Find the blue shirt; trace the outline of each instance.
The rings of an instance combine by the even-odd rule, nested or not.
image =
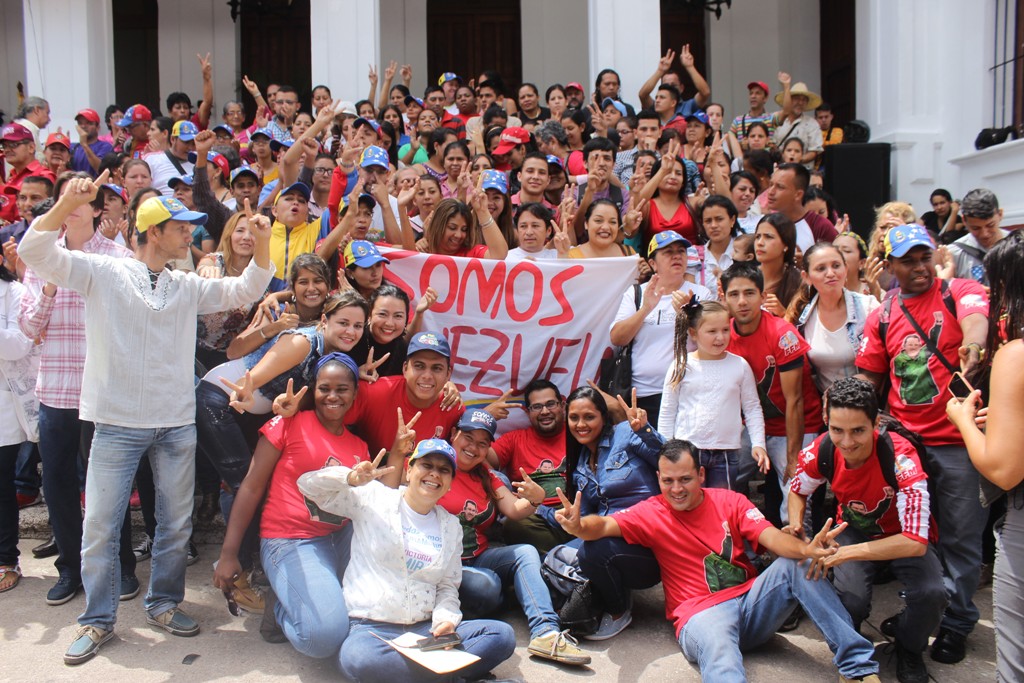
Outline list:
[[[72,145],[72,154],[70,164],[71,169],[78,171],[87,173],[94,178],[98,175],[97,171],[93,169],[89,162],[85,151],[79,142]],[[101,159],[107,154],[113,151],[113,146],[109,143],[98,139],[89,145],[90,148],[97,157]]]
[[[589,466],[589,451],[583,446],[576,469],[572,474],[575,486],[582,494],[580,509],[581,515],[596,514],[605,516],[627,508],[660,492],[656,474],[658,455],[666,439],[648,424],[638,434],[631,429],[628,422],[621,422],[603,433],[598,444],[596,469],[592,471]]]

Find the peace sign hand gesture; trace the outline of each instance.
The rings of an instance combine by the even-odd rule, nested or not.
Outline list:
[[[232,390],[229,400],[229,405],[239,413],[244,413],[254,405],[255,401],[253,384],[251,373],[247,371],[239,383],[235,383],[225,378],[221,378],[221,383]]]
[[[636,391],[635,387],[632,391],[632,400],[631,405],[627,404],[620,395],[616,396],[618,403],[624,411],[627,419],[631,428],[634,432],[638,432],[648,425],[647,411],[638,407]]]
[[[494,402],[486,407],[485,411],[492,415],[497,421],[508,417],[510,412],[509,409],[515,407],[515,403],[508,401],[512,394],[512,389],[508,389]]]
[[[694,57],[691,52],[689,43],[682,46],[679,56],[679,61],[684,68],[689,69],[694,66]]]
[[[839,546],[835,539],[848,525],[844,522],[832,528],[833,518],[828,518],[822,528],[804,548],[804,555],[812,561],[807,573],[807,579],[816,580],[826,575],[829,565],[828,560],[838,552]]]
[[[556,489],[556,493],[562,504],[562,509],[556,511],[554,516],[556,520],[565,531],[573,536],[577,536],[582,530],[580,508],[582,493],[577,491],[574,502],[570,502],[560,487]]]
[[[283,417],[292,417],[298,412],[300,403],[308,389],[308,385],[303,385],[297,393],[293,391],[293,379],[289,379],[287,385],[285,393],[279,395],[273,400],[272,410],[274,414]]]
[[[535,508],[540,506],[546,496],[543,488],[529,477],[524,468],[519,469],[522,479],[517,482],[512,482],[518,496],[526,500]]]
[[[376,382],[379,378],[377,368],[389,359],[391,353],[387,353],[378,360],[374,361],[374,348],[370,347],[367,360],[359,369],[359,379],[371,383]]]
[[[643,212],[647,203],[647,199],[642,199],[632,206],[625,216],[623,227],[626,236],[632,236],[639,227],[644,215]]]
[[[552,243],[558,254],[559,258],[567,258],[569,251],[573,246],[569,236],[567,226],[565,225],[564,214],[561,225],[552,220],[551,225],[554,230],[554,235]]]
[[[350,487],[357,487],[362,486],[383,476],[394,470],[393,466],[378,467],[388,452],[382,448],[376,457],[373,461],[362,461],[355,465],[350,471],[346,480]]]
[[[666,74],[672,67],[675,57],[675,53],[670,47],[666,52],[664,56],[659,59],[658,70],[661,74]]]
[[[399,455],[403,458],[413,452],[416,442],[416,433],[413,428],[423,413],[418,412],[407,422],[404,421],[403,413],[401,408],[397,408],[397,415],[398,425],[395,440],[391,449],[391,453],[395,455]]]

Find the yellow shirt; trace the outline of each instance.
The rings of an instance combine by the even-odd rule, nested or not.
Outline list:
[[[282,222],[275,221],[272,226],[270,249],[270,255],[275,268],[275,277],[280,280],[286,281],[291,264],[299,254],[315,252],[317,242],[327,236],[330,230],[326,212],[321,218],[311,223],[304,223],[289,230]]]

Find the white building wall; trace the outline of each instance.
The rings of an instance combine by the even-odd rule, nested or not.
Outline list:
[[[335,97],[356,100],[364,98],[369,89],[367,78],[367,65],[376,64],[381,74],[381,2],[377,0],[310,0],[311,74],[313,84],[327,84]],[[419,72],[425,70],[425,49],[422,63]]]
[[[769,85],[772,99],[780,90],[777,78],[778,71],[788,71],[794,83],[802,81],[814,92],[821,93],[820,49],[819,30],[820,14],[817,3],[804,0],[736,0],[728,10],[724,8],[720,19],[709,16],[707,34],[709,74],[704,74],[712,88],[712,100],[723,104],[727,122],[749,110],[746,85],[750,81],[763,81]],[[766,108],[771,111],[778,108],[771,98]]]
[[[223,104],[227,101],[238,99],[241,77],[238,64],[237,25],[232,21],[227,3],[207,0],[159,0],[158,40],[160,107],[164,109],[166,96],[172,92],[179,91],[187,93],[195,105],[202,96],[202,74],[197,54],[210,55],[214,77],[214,108],[211,114],[211,121],[220,121]],[[133,103],[121,103],[126,107]]]
[[[589,78],[583,81],[588,101],[593,91],[596,76],[604,68],[613,68],[620,75],[620,97],[634,106],[638,104],[637,94],[640,87],[653,72],[661,55],[660,4],[658,0],[588,0],[589,54]],[[524,42],[524,54],[529,48],[528,43]]]
[[[383,72],[390,60],[395,60],[399,65],[408,64],[414,68],[410,89],[417,97],[421,96],[428,83],[427,56],[426,0],[380,0],[380,61],[378,65],[378,76],[383,83]],[[396,74],[392,85],[402,83],[400,75]]]
[[[931,209],[928,200],[932,190],[942,186],[958,198],[974,187],[985,186],[997,193],[1006,212],[1005,224],[1024,224],[1024,198],[1019,191],[1024,184],[1024,141],[1011,142],[979,152],[973,149],[974,140],[980,130],[992,125],[992,86],[990,74],[995,36],[995,0],[964,2],[960,0],[859,0],[857,4],[857,115],[872,127],[872,140],[893,144],[893,197],[912,203],[919,214]]]
[[[523,82],[531,82],[538,86],[543,101],[545,89],[552,84],[579,81],[585,85],[592,84],[596,72],[591,73],[588,50],[582,48],[588,44],[588,0],[561,0],[554,2],[547,0],[521,0],[522,59]],[[625,99],[635,104],[635,93],[623,89]]]

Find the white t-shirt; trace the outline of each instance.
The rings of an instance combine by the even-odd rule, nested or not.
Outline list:
[[[819,320],[817,308],[807,320],[804,329],[805,337],[810,345],[808,359],[814,369],[813,379],[819,391],[823,394],[835,381],[851,376],[857,372],[855,363],[857,348],[850,344],[846,324],[842,324],[837,331],[831,331]]]
[[[530,258],[536,260],[549,260],[558,258],[557,250],[548,248],[537,252],[526,252],[519,246],[508,251],[505,260],[507,262],[518,262]]]
[[[168,185],[170,179],[183,176],[168,158],[166,152],[159,152],[147,156],[145,160],[150,167],[152,176],[153,186],[161,191],[164,197],[173,197],[173,191]],[[179,161],[187,176],[194,172],[194,164],[187,161]]]
[[[747,361],[737,355],[727,352],[725,358],[718,360],[700,360],[695,353],[688,354],[686,371],[681,382],[674,387],[670,384],[675,365],[671,362],[665,375],[661,407],[658,423],[660,432],[668,438],[687,439],[699,448],[722,449],[739,449],[744,417],[753,447],[765,447],[764,418],[753,373]]]
[[[442,550],[442,539],[440,525],[433,510],[423,515],[412,509],[403,499],[400,505],[400,511],[403,533],[405,559],[408,572],[412,573],[433,563]]]
[[[379,205],[374,208],[366,239],[373,242],[386,241],[384,229],[383,215]],[[398,221],[398,199],[388,194],[389,203],[397,224]]]
[[[806,220],[802,219],[796,223],[796,237],[797,245],[801,251],[805,252],[814,244],[815,240],[811,229]]]
[[[742,231],[747,234],[754,234],[758,223],[762,216],[754,213],[752,211],[748,211],[747,217],[738,217],[738,223]]]
[[[673,362],[674,334],[676,316],[673,308],[671,295],[662,296],[656,307],[648,314],[633,341],[632,360],[633,382],[638,398],[661,394],[664,385],[665,369]],[[635,303],[634,289],[631,285],[624,293],[613,325],[635,315],[638,309]],[[701,300],[713,299],[708,288],[685,281],[678,291],[691,292]],[[646,283],[641,286],[641,301],[648,285]]]

